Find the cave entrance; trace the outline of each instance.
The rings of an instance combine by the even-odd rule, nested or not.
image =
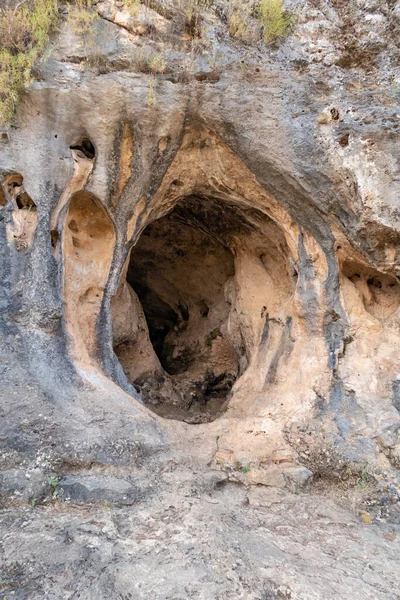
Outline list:
[[[167,215],[149,224],[132,250],[126,273],[126,279],[115,297],[113,307],[114,331],[114,348],[129,380],[139,391],[145,404],[161,416],[198,423],[211,421],[221,414],[227,404],[233,384],[243,369],[243,352],[230,323],[231,300],[235,271],[233,240],[235,234],[250,227],[235,207],[204,198],[188,198],[181,202]]]

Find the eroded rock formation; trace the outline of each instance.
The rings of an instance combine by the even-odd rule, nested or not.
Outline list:
[[[121,1],[94,2],[91,34],[79,35],[67,18],[68,6],[60,8],[60,26],[35,71],[35,81],[19,103],[14,121],[0,132],[0,386],[2,430],[0,436],[1,563],[0,592],[16,598],[125,598],[165,600],[180,598],[260,600],[290,598],[384,600],[398,594],[398,523],[400,444],[400,397],[399,6],[390,0],[295,0],[284,3],[297,16],[291,33],[276,46],[263,44],[261,24],[247,3],[209,2],[198,19],[188,18],[180,2],[142,2],[134,14]],[[335,481],[328,494],[350,494],[352,512],[341,510],[322,494]],[[313,481],[321,495],[304,496],[298,492]],[[247,26],[244,31],[239,10],[245,10]]]
[[[158,11],[142,5],[134,18],[113,2],[97,3],[96,48],[87,46],[65,21],[51,51],[37,68],[40,76],[20,102],[14,126],[1,138],[2,320],[4,331],[20,340],[28,369],[51,398],[65,385],[64,405],[82,383],[131,395],[132,415],[176,436],[194,435],[179,420],[198,425],[203,439],[219,440],[211,459],[234,466],[252,463],[254,483],[265,481],[267,469],[303,463],[315,473],[339,473],[345,464],[384,472],[399,465],[399,342],[400,294],[398,184],[398,94],[396,89],[398,9],[387,2],[378,7],[353,7],[365,20],[356,25],[337,3],[320,1],[299,9],[295,30],[279,48],[252,47],[230,41],[221,14],[215,7],[205,12],[200,39],[181,31],[173,8]],[[372,19],[391,52],[371,41],[368,24]],[[147,74],[138,58],[161,56]],[[138,407],[141,400],[157,414],[175,419],[171,424]]]

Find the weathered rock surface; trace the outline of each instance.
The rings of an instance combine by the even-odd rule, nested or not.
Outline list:
[[[1,517],[2,538],[1,557],[2,590],[8,596],[11,589],[17,599],[40,598],[57,599],[79,597],[85,600],[93,599],[128,598],[165,600],[195,598],[206,600],[217,598],[262,600],[269,599],[329,600],[357,598],[379,600],[396,599],[400,589],[398,562],[399,542],[399,526],[380,522],[365,524],[358,513],[348,512],[325,497],[269,492],[267,488],[252,488],[247,496],[246,489],[230,485],[206,495],[183,495],[176,489],[160,492],[158,500],[141,504],[135,510],[108,506],[89,509],[65,505],[27,510],[5,510]]]
[[[37,71],[36,80],[20,102],[14,123],[0,137],[0,344],[2,559],[1,594],[15,598],[214,598],[393,599],[400,596],[398,553],[400,435],[400,347],[399,6],[388,0],[311,0],[286,3],[298,16],[292,33],[277,48],[263,45],[258,21],[250,22],[247,44],[228,37],[224,2],[215,2],[204,12],[199,39],[184,32],[176,2],[141,7],[133,18],[120,2],[98,2],[94,38],[80,39],[64,19]],[[314,495],[319,484],[326,495]]]

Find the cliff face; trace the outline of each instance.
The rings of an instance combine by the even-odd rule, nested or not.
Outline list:
[[[286,6],[296,17],[291,34],[278,46],[264,46],[259,21],[250,16],[243,41],[228,35],[229,13],[223,2],[206,7],[191,31],[175,3],[140,7],[132,17],[121,2],[98,2],[91,32],[81,37],[65,18],[35,72],[36,80],[20,101],[14,122],[1,133],[1,331],[4,347],[4,393],[17,383],[23,393],[8,396],[5,410],[7,466],[16,453],[38,453],[46,426],[42,421],[36,434],[16,427],[26,416],[50,410],[55,454],[107,455],[124,427],[128,446],[140,438],[146,447],[192,446],[193,428],[157,417],[140,405],[140,398],[155,413],[194,424],[211,460],[233,467],[252,463],[251,483],[260,483],[300,462],[315,474],[338,475],[347,464],[355,470],[389,471],[400,463],[400,389],[399,368],[400,334],[399,89],[399,6],[392,2],[311,0]],[[77,448],[86,435],[87,449]],[[65,443],[76,435],[73,449]]]
[[[25,510],[26,503],[58,504],[60,516],[37,512],[22,543],[25,568],[16,568],[14,542],[5,548],[6,590],[19,590],[20,597],[64,597],[59,586],[54,594],[46,577],[56,573],[66,591],[90,598],[338,598],[337,580],[343,582],[342,597],[389,598],[396,585],[396,568],[387,557],[358,588],[332,571],[321,584],[307,575],[291,544],[306,543],[308,524],[299,524],[294,499],[264,490],[287,487],[294,492],[314,479],[378,484],[391,507],[399,505],[398,468],[400,461],[400,170],[399,166],[400,94],[400,6],[389,0],[293,0],[285,5],[292,17],[291,32],[278,44],[265,45],[262,27],[249,3],[210,3],[193,19],[183,1],[141,3],[132,14],[122,2],[95,2],[90,28],[83,33],[70,25],[67,6],[61,8],[60,26],[34,72],[35,81],[20,100],[13,122],[0,131],[0,384],[2,420],[0,498],[8,510]],[[271,509],[264,525],[278,536],[278,503],[299,537],[270,552],[270,575],[265,576],[265,539],[250,537],[262,513],[242,513],[242,503]],[[187,531],[195,531],[197,567],[181,579],[168,580],[167,561],[190,560],[180,555]],[[52,557],[40,548],[34,583],[27,583],[29,559],[43,519],[53,519]],[[101,531],[94,520],[81,538],[82,514],[69,512],[65,503],[116,507]],[[348,523],[343,515],[299,499],[323,539],[326,519]],[[202,563],[208,538],[201,522],[210,522],[217,544],[210,562],[228,577],[223,584]],[[143,558],[139,540],[148,543],[173,538],[166,561]],[[120,509],[144,501],[152,504],[138,516],[139,535],[131,513]],[[235,539],[247,530],[248,563],[236,552]],[[240,526],[221,534],[218,523],[234,514]],[[281,549],[289,557],[294,579],[280,573]],[[88,543],[102,549],[97,563],[81,553]],[[318,570],[322,551],[317,543],[306,559]],[[94,590],[79,577],[82,563],[97,582]],[[346,563],[351,549],[338,533],[336,543]],[[192,509],[192,496],[222,506]],[[362,533],[365,544],[380,544],[376,533]],[[83,548],[63,548],[64,540],[80,539]],[[117,554],[118,571],[112,571],[109,544]],[[54,556],[65,551],[71,574]],[[238,565],[232,577],[223,570],[233,561]],[[354,564],[360,578],[365,569],[356,557]],[[206,581],[200,592],[193,582]],[[135,556],[135,569],[126,556]]]

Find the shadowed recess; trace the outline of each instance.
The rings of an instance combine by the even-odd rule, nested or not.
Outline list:
[[[240,208],[232,204],[198,196],[187,198],[176,205],[172,212],[147,226],[131,253],[126,278],[113,301],[114,335],[115,351],[130,381],[139,389],[146,404],[160,415],[195,423],[213,420],[225,409],[235,382],[246,370],[254,349],[260,342],[258,330],[261,322],[268,318],[268,313],[263,305],[261,280],[256,275],[252,284],[246,281],[246,273],[253,270],[253,262],[263,274],[273,261],[275,269],[282,270],[283,263],[282,256],[278,255],[273,237],[281,235],[280,231],[270,219],[256,210]],[[246,294],[257,294],[261,307],[251,324],[241,305],[241,294],[246,287]],[[267,274],[262,284],[267,285]],[[289,276],[285,267],[283,273]]]

